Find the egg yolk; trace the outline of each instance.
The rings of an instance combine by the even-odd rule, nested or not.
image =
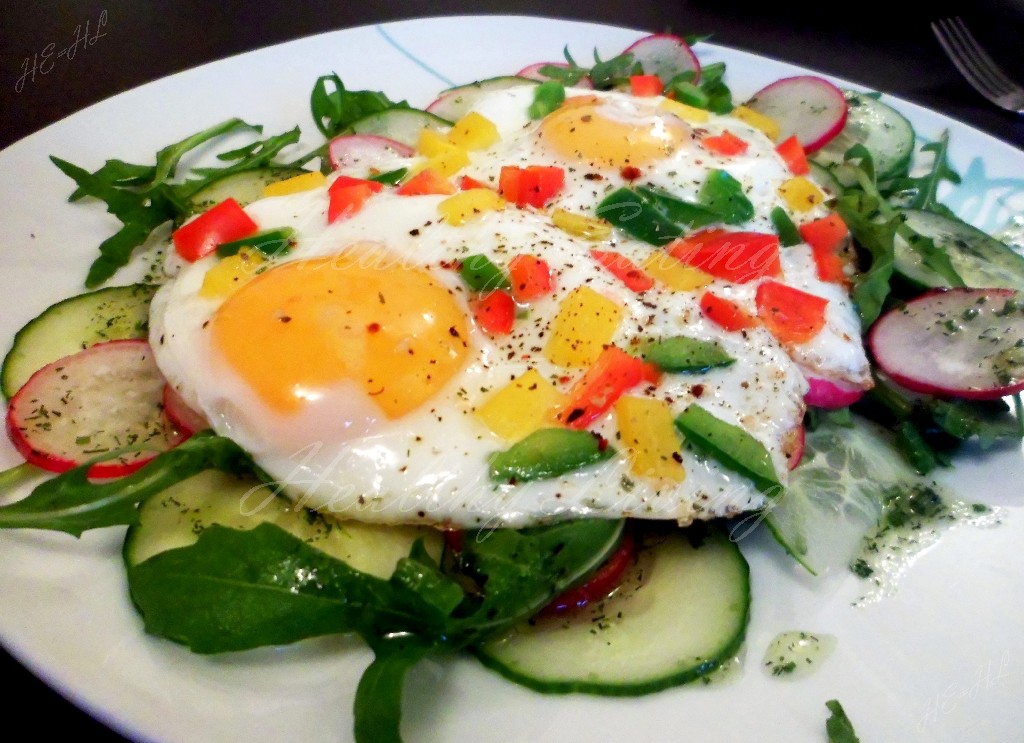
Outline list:
[[[671,155],[688,135],[688,126],[675,118],[654,113],[642,115],[631,111],[615,109],[591,96],[567,99],[564,105],[547,116],[541,124],[541,135],[551,148],[566,157],[594,166],[620,169],[629,166],[641,167]]]
[[[434,280],[425,270],[384,260],[379,251],[362,255],[357,252],[285,263],[262,274],[230,297],[218,310],[212,320],[213,341],[234,371],[273,409],[292,413],[317,400],[325,389],[347,380],[360,388],[392,419],[417,408],[441,389],[463,366],[468,350],[467,317],[450,292]]]

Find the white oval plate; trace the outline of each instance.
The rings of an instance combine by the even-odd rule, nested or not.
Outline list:
[[[1007,523],[993,530],[958,528],[916,562],[894,596],[862,609],[850,606],[864,586],[851,575],[812,580],[763,537],[742,544],[752,567],[754,606],[742,673],[729,685],[683,688],[635,699],[543,696],[507,683],[468,658],[428,660],[409,675],[403,724],[408,742],[435,741],[823,741],[827,699],[839,698],[864,741],[1019,741],[1024,724],[1024,632],[1024,529],[1019,518],[1024,478],[1021,451],[979,454],[949,477],[965,497],[1009,507]],[[335,70],[351,89],[377,89],[424,107],[442,87],[511,72],[538,60],[558,60],[566,43],[578,60],[589,60],[595,47],[607,59],[644,33],[584,23],[513,17],[469,17],[420,20],[340,31],[260,50],[188,71],[119,95],[55,124],[0,153],[0,201],[4,206],[4,249],[0,257],[0,338],[6,339],[48,304],[78,291],[96,247],[118,224],[98,206],[67,205],[71,183],[46,160],[51,153],[94,170],[107,156],[149,163],[159,147],[225,118],[239,116],[278,133],[300,122],[309,143],[317,140],[308,113],[308,93],[317,76]],[[352,693],[370,654],[357,641],[336,638],[224,657],[202,657],[145,635],[127,597],[119,555],[122,529],[107,529],[76,540],[63,534],[0,532],[0,637],[7,648],[75,702],[133,738],[163,741],[334,742],[350,738]],[[990,137],[914,105],[896,102],[925,139],[951,130],[953,163],[966,178],[947,203],[974,224],[992,231],[1024,207],[1024,154]],[[839,647],[818,673],[804,680],[771,679],[759,667],[766,645],[777,632],[796,629],[834,634]],[[702,60],[728,62],[728,81],[740,100],[769,81],[804,70],[756,56],[706,44],[697,47]],[[0,467],[19,461],[6,440],[0,444]]]

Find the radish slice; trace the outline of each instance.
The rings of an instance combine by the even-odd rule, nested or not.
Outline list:
[[[858,386],[838,380],[828,380],[818,377],[808,376],[809,389],[805,396],[805,403],[809,406],[826,409],[836,409],[846,407],[858,401],[864,395],[864,389]]]
[[[552,79],[539,71],[545,67],[556,67],[564,69],[569,69],[569,64],[562,62],[539,62],[528,66],[516,73],[516,77],[520,77],[544,82]],[[572,86],[578,88],[592,89],[593,85],[589,78],[584,77]]]
[[[328,151],[328,157],[332,170],[343,168],[364,170],[368,172],[372,170],[390,170],[395,159],[412,157],[415,152],[412,148],[395,140],[382,136],[370,134],[356,134],[354,135],[342,135],[331,140]]]
[[[782,142],[794,135],[807,154],[818,150],[838,135],[845,125],[848,113],[847,101],[842,91],[830,82],[820,77],[806,75],[780,79],[759,91],[744,105],[774,120],[780,126],[779,141]]]
[[[542,616],[558,616],[570,614],[583,609],[592,603],[607,598],[622,582],[628,567],[633,564],[636,552],[635,541],[628,526],[624,531],[620,545],[586,582],[568,590],[557,596],[538,613]]]
[[[674,77],[684,72],[694,71],[693,83],[699,82],[701,68],[698,59],[688,44],[680,37],[669,34],[655,34],[643,38],[628,47],[624,53],[632,54],[635,60],[640,63],[645,73],[657,75],[666,84]]]
[[[204,416],[190,407],[171,385],[167,384],[164,388],[162,398],[164,411],[171,423],[181,432],[184,437],[188,437],[197,432],[210,427],[208,422]]]
[[[158,453],[179,444],[184,438],[163,415],[162,397],[165,381],[156,365],[151,348],[145,340],[133,339],[102,343],[47,365],[34,374],[10,401],[7,417],[7,429],[12,442],[29,463],[50,471],[62,472],[111,451],[132,446],[146,447],[145,451],[131,452],[91,467],[89,477],[113,477],[127,474],[141,467]]]
[[[929,292],[883,315],[872,328],[868,336],[868,344],[879,366],[897,383],[912,391],[930,394],[981,400],[995,399],[1024,390],[1024,293],[1008,289],[976,289],[958,288]]]

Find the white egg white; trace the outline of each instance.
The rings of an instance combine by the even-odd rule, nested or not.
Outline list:
[[[198,295],[205,273],[218,260],[213,256],[185,266],[155,297],[151,313],[151,340],[163,374],[190,405],[205,414],[216,431],[234,438],[298,502],[343,517],[375,522],[452,524],[470,527],[521,526],[572,517],[637,517],[688,522],[762,507],[765,498],[748,480],[685,447],[683,453],[686,480],[672,488],[632,476],[624,454],[558,478],[518,484],[495,484],[488,479],[488,456],[511,445],[489,430],[473,411],[512,379],[532,367],[565,392],[583,371],[555,367],[542,353],[560,300],[583,284],[621,305],[625,313],[612,342],[627,349],[633,341],[681,335],[718,342],[737,362],[699,375],[664,374],[658,384],[635,387],[630,393],[665,401],[676,414],[696,401],[720,418],[745,429],[766,447],[783,483],[787,474],[786,439],[802,419],[807,386],[801,366],[832,378],[864,383],[868,371],[852,304],[842,287],[819,281],[807,246],[783,249],[784,282],[829,299],[826,329],[810,342],[788,352],[764,328],[728,333],[701,315],[698,292],[678,292],[659,287],[637,294],[590,257],[591,248],[612,249],[640,262],[653,248],[618,233],[603,243],[589,242],[553,226],[549,210],[508,207],[455,227],[438,219],[439,196],[402,197],[386,191],[372,197],[355,216],[328,225],[326,188],[256,202],[245,209],[263,230],[287,226],[295,229],[295,247],[282,261],[330,256],[353,244],[371,242],[393,259],[423,268],[452,292],[469,317],[469,292],[451,264],[470,254],[485,254],[500,266],[520,252],[546,259],[556,278],[556,291],[524,307],[511,335],[492,337],[470,323],[470,361],[437,395],[409,414],[391,420],[355,385],[342,382],[292,416],[273,411],[227,366],[207,327],[221,302]],[[524,88],[498,92],[479,101],[478,110],[498,125],[502,141],[476,154],[464,172],[485,182],[495,181],[502,164],[563,164],[567,171],[566,187],[553,205],[589,214],[603,195],[627,182],[618,171],[595,172],[577,163],[562,162],[543,147],[526,112],[532,90]],[[740,131],[752,145],[746,154],[725,159],[700,151],[694,140],[644,173],[645,181],[692,200],[710,168],[722,167],[742,182],[757,214],[745,229],[771,231],[768,213],[778,202],[776,188],[790,176],[768,140],[750,127],[728,117],[713,117],[702,129]],[[753,310],[756,285],[716,281],[710,289]],[[633,117],[655,116],[655,103],[602,94]],[[590,427],[616,446],[617,430],[612,412]]]

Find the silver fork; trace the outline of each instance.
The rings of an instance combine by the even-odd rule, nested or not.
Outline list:
[[[1017,83],[998,65],[978,42],[961,19],[954,17],[933,22],[931,26],[934,33],[947,55],[963,76],[980,94],[999,107],[1019,113],[1024,113],[1024,87]]]

